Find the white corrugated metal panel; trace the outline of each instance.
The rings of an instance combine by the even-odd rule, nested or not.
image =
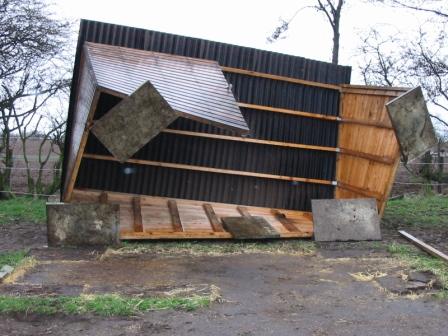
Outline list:
[[[99,87],[125,95],[130,95],[148,80],[157,90],[173,109],[186,117],[243,133],[249,130],[245,120],[237,104],[230,88],[217,62],[134,49],[86,42],[84,49],[93,69]]]

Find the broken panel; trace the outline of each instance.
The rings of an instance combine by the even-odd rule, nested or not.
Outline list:
[[[110,152],[116,158],[121,162],[125,162],[142,147],[163,130],[179,116],[154,87],[151,83],[147,82],[128,97],[124,99],[94,124],[91,130]]]
[[[390,101],[386,106],[396,134],[400,147],[403,159],[405,162],[413,160],[429,148],[436,144],[437,140],[421,88],[417,87]]]

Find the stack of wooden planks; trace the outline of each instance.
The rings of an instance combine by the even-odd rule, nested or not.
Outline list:
[[[280,238],[299,238],[312,237],[313,231],[312,214],[308,212],[274,209],[218,203],[187,200],[181,199],[171,199],[160,197],[126,194],[122,193],[74,189],[72,202],[91,202],[112,203],[120,205],[120,239],[199,239],[232,238],[232,235],[223,228],[222,217],[253,216],[263,217],[279,234]]]

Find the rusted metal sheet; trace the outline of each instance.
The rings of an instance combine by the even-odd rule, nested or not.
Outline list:
[[[95,135],[104,145],[121,163],[127,160],[176,119],[178,115],[153,86],[150,82],[146,82],[132,94],[124,99],[117,105],[110,110],[100,119],[96,122],[91,130]]]
[[[386,106],[400,146],[403,160],[407,162],[417,157],[429,148],[437,143],[436,137],[423,94],[421,87],[417,87],[390,101]]]
[[[116,93],[122,96],[129,96],[134,92],[144,83],[149,81],[173,109],[185,117],[203,122],[208,123],[240,133],[247,133],[249,129],[234,98],[231,90],[217,62],[134,49],[87,42],[84,48],[92,66],[99,87]]]

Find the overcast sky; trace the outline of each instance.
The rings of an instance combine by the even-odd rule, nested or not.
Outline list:
[[[323,14],[309,8],[303,10],[298,13],[284,39],[271,44],[266,39],[280,22],[280,18],[287,20],[300,8],[315,3],[315,0],[278,0],[274,1],[256,0],[229,0],[223,1],[199,0],[76,0],[54,0],[57,15],[69,19],[78,19],[83,18],[184,35],[280,52],[329,62],[331,58],[332,35],[330,26]],[[392,33],[407,36],[413,33],[426,18],[416,14],[379,5],[368,4],[363,0],[357,0],[346,3],[342,16],[341,32],[340,64],[352,66],[352,84],[363,83],[358,71],[359,59],[357,49],[360,44],[361,38],[370,27],[377,27]]]
[[[272,44],[267,43],[266,39],[278,24],[280,18],[287,20],[301,7],[311,4],[313,0],[279,0],[275,1],[255,0],[228,0],[224,1],[200,0],[125,0],[54,0],[58,14],[66,18],[75,19],[84,18],[178,34],[264,49],[326,61],[330,60],[332,40],[331,29],[323,14],[311,9],[305,9],[298,13],[285,38]],[[358,0],[349,2],[344,10],[341,29],[341,49],[340,64],[356,67],[356,50],[363,32],[372,26],[388,26],[390,30],[404,34],[418,26],[417,18],[413,14],[395,10],[378,5],[373,6]],[[360,80],[355,75],[353,80]]]

